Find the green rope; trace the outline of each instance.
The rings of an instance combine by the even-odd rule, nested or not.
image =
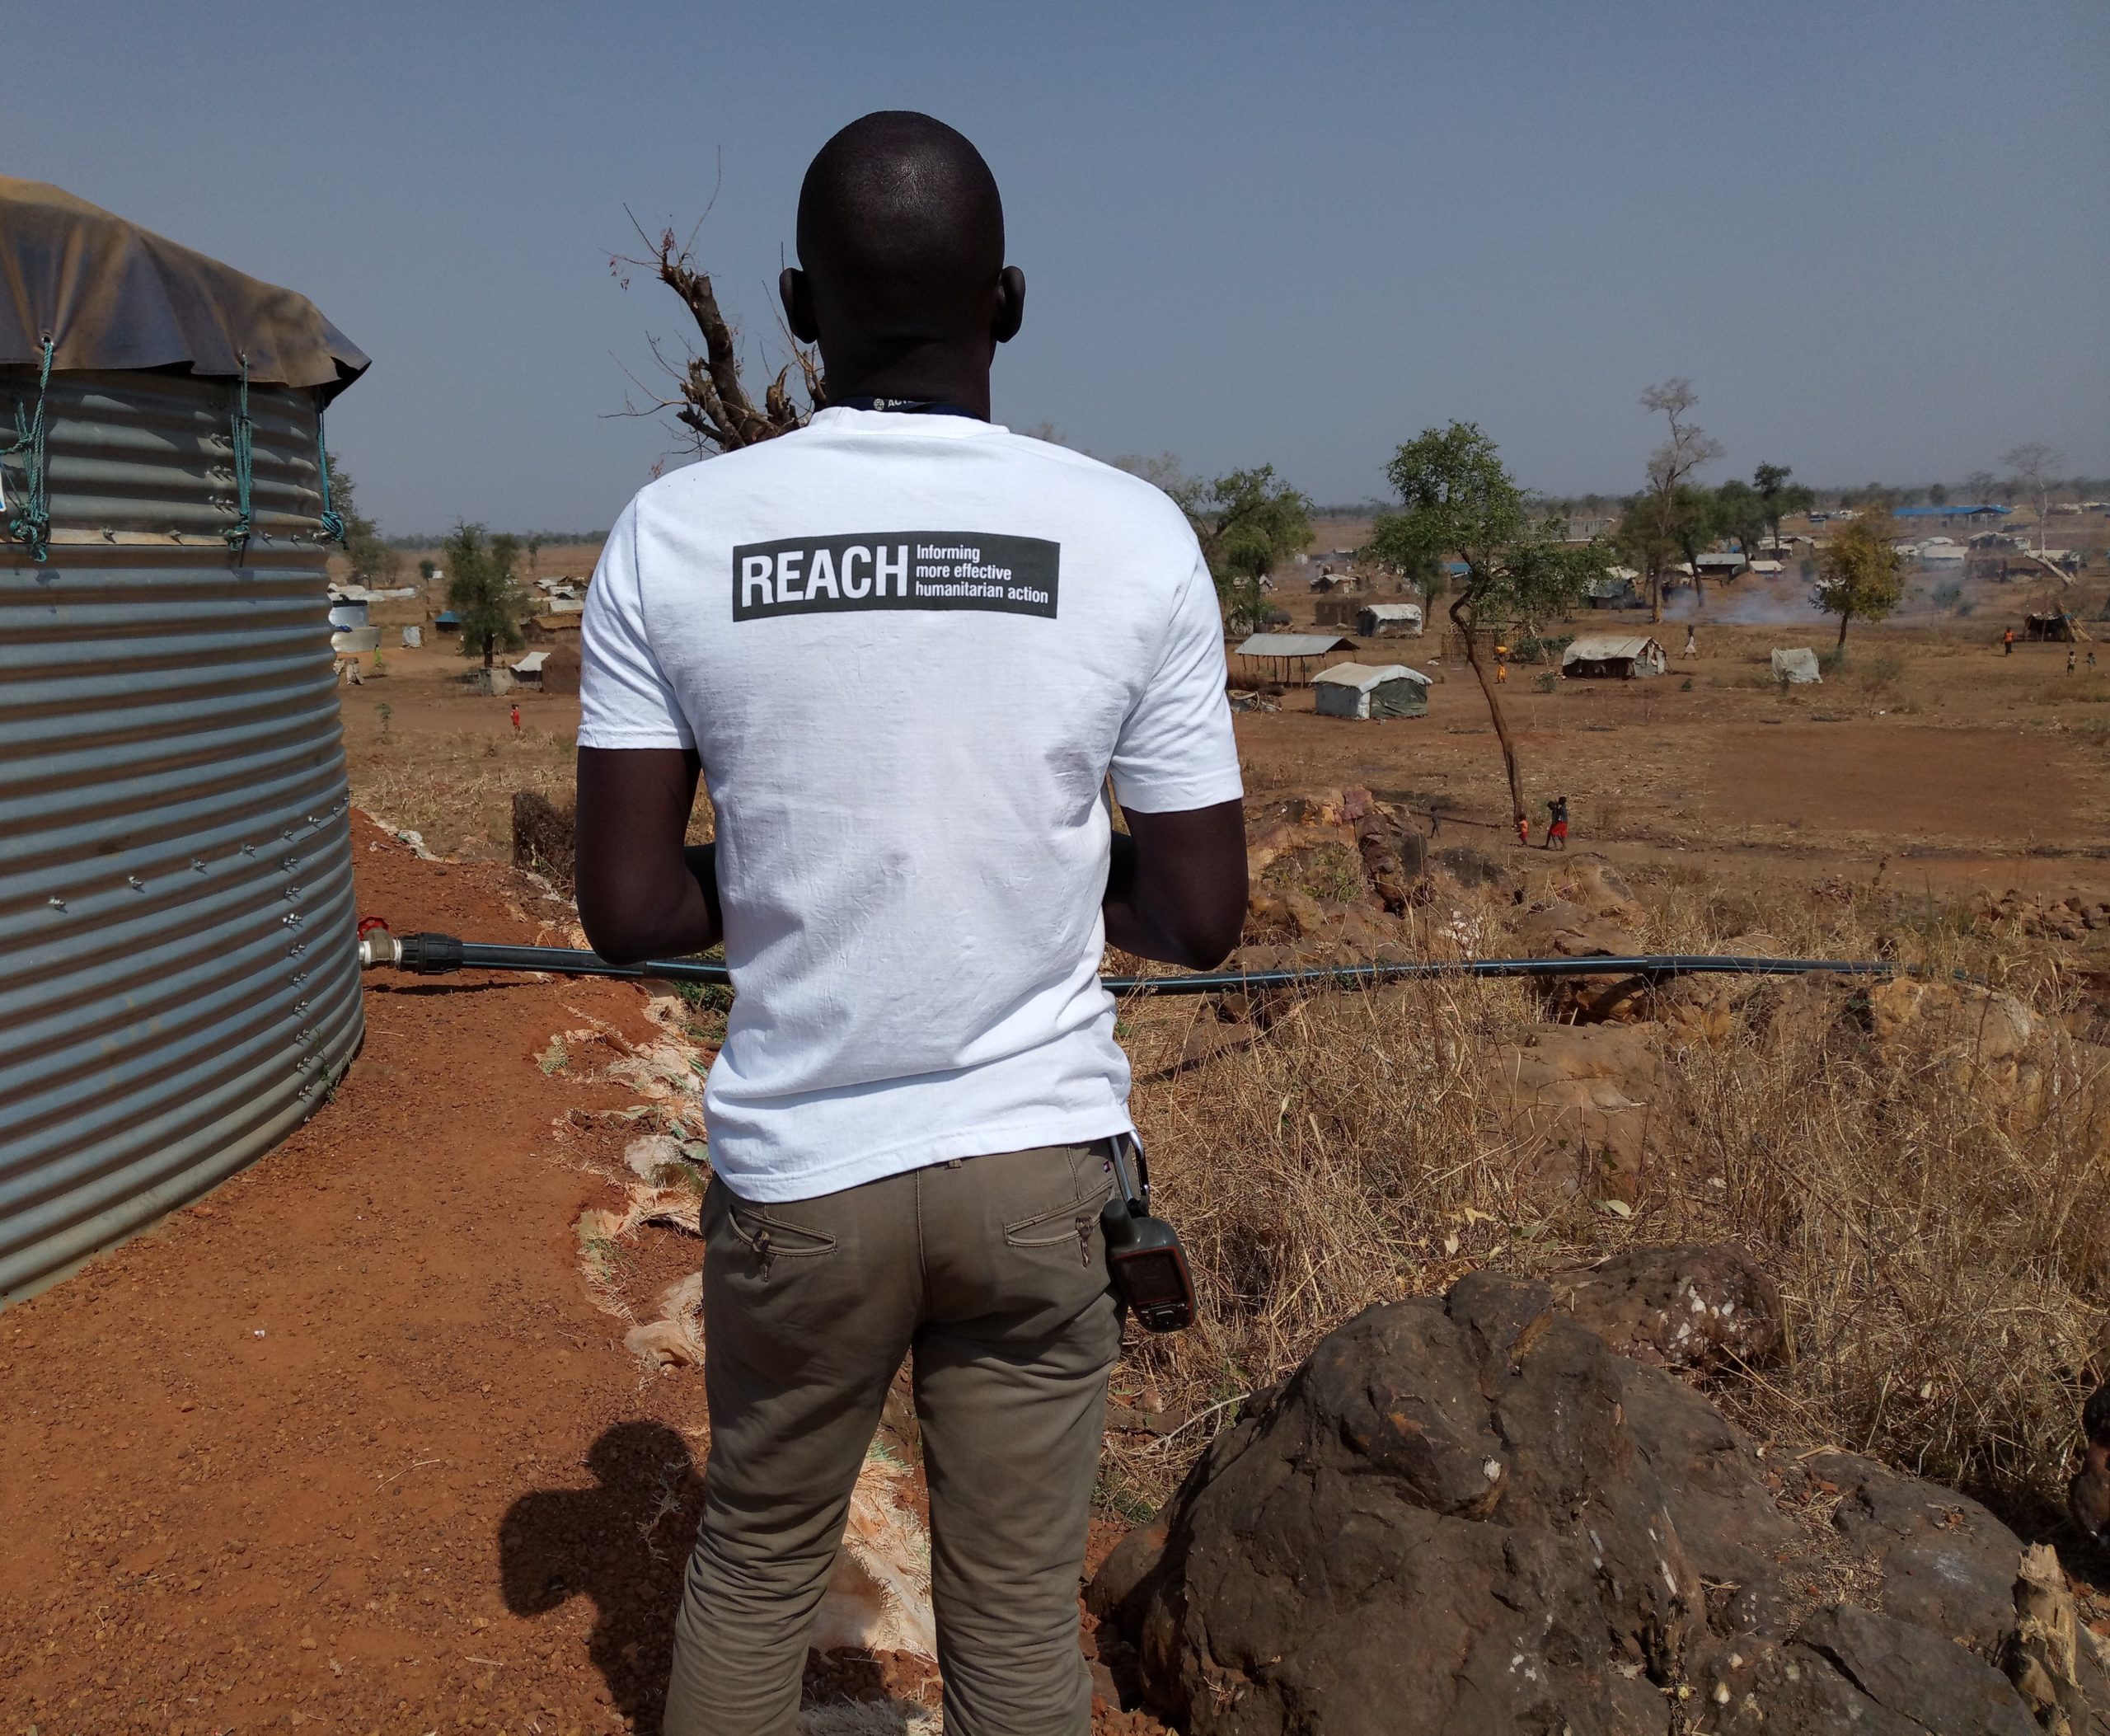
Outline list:
[[[322,504],[320,521],[323,540],[336,542],[340,547],[345,544],[345,528],[342,517],[332,509],[330,467],[324,431],[324,412],[319,400],[317,405],[317,457]]]
[[[41,364],[35,415],[28,414],[18,398],[14,409],[16,439],[4,451],[22,454],[26,480],[21,504],[7,521],[11,535],[29,545],[32,563],[41,565],[48,560],[49,499],[45,395],[53,364],[54,341],[49,334],[43,340]]]
[[[251,488],[253,430],[248,409],[248,367],[246,352],[241,356],[241,373],[232,427],[232,445],[237,488],[237,521],[222,533],[232,551],[238,555],[244,551],[252,531]]]

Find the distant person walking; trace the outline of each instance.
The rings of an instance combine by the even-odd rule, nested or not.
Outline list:
[[[2004,631],[2002,641],[2004,648],[2004,655],[2011,656],[2015,638],[2014,630],[2010,627]]]
[[[1568,833],[1568,799],[1564,795],[1549,800],[1546,805],[1550,813],[1545,844],[1546,849],[1566,852]]]
[[[1529,847],[1531,827],[1527,817],[1521,814],[1517,816],[1516,823],[1519,846],[1526,848]]]
[[[1496,676],[1498,685],[1507,684],[1509,678],[1509,666],[1506,659],[1498,659],[1496,666]]]
[[[1696,637],[1696,625],[1689,625],[1687,637],[1683,655],[1689,657],[1697,656],[1698,653]]]
[[[2070,674],[2075,672],[2077,659],[2077,652],[2075,647],[2070,645],[2066,661],[2066,673]]]
[[[512,727],[517,733],[522,726],[521,713],[517,701],[511,706],[510,714]]]

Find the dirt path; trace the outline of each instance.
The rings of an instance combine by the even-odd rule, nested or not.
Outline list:
[[[366,1047],[331,1103],[267,1160],[0,1321],[0,1731],[54,1733],[505,1730],[533,1736],[658,1727],[673,1613],[697,1510],[707,1431],[700,1371],[645,1372],[583,1281],[575,1225],[588,1207],[617,1207],[640,1089],[607,1075],[662,1036],[635,984],[467,974],[438,982],[370,978]],[[414,929],[562,944],[567,936],[523,910],[527,883],[495,865],[426,862],[359,814],[354,842],[362,910]],[[640,1304],[695,1266],[695,1241],[658,1230],[610,1251],[615,1290]],[[831,1696],[879,1699],[901,1663],[832,1659],[818,1677]],[[1100,1706],[1104,1731],[1157,1730],[1155,1723]]]
[[[597,1020],[643,1037],[642,997],[631,986],[493,978],[475,986],[379,985],[369,995],[367,1047],[333,1102],[271,1157],[149,1235],[0,1319],[0,1698],[12,1729],[430,1729],[461,1714],[512,1729],[598,1729],[652,1701],[694,1486],[689,1467],[701,1403],[682,1382],[645,1382],[578,1279],[569,1226],[606,1185],[568,1166],[551,1124],[623,1094],[544,1074],[535,1061],[553,1025]],[[363,908],[385,910],[397,925],[529,937],[497,870],[424,864],[363,822],[354,837]],[[663,1487],[680,1509],[647,1524]],[[500,1532],[516,1502],[524,1523]]]

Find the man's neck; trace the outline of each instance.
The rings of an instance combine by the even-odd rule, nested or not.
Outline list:
[[[991,419],[990,368],[987,356],[968,354],[950,347],[925,346],[907,354],[883,358],[851,350],[846,356],[832,354],[823,345],[828,400],[837,404],[856,397],[942,405],[986,421]]]

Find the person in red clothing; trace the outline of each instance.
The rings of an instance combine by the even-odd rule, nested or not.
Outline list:
[[[1568,831],[1568,800],[1565,795],[1549,800],[1550,819],[1545,845],[1546,849],[1566,851]]]
[[[510,712],[512,726],[516,732],[520,730],[522,724],[520,711],[517,701],[512,705]]]

